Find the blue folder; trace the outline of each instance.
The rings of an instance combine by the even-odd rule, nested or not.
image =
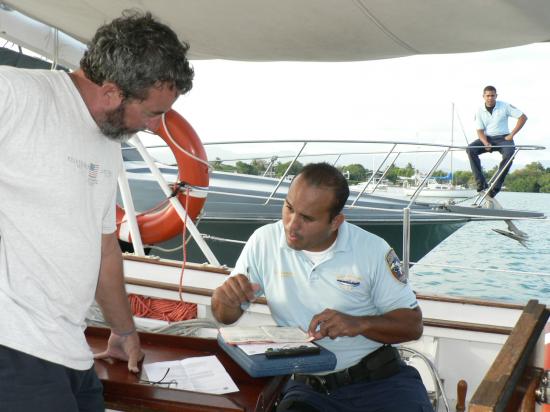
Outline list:
[[[334,370],[336,363],[336,356],[330,351],[320,346],[320,353],[311,355],[292,356],[268,359],[264,354],[248,355],[237,346],[226,343],[219,333],[217,339],[221,348],[238,364],[252,377],[259,377],[285,375],[296,373],[311,373]]]

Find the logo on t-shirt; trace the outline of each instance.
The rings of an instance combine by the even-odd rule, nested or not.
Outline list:
[[[108,178],[112,176],[112,170],[102,169],[100,165],[96,163],[90,162],[75,158],[71,156],[67,156],[67,160],[75,165],[78,170],[87,170],[87,177],[88,185],[92,186],[97,185],[99,181],[100,175],[104,175],[104,177]]]
[[[97,184],[98,173],[99,169],[99,165],[94,163],[89,163],[88,170],[88,182],[90,185],[95,184]]]

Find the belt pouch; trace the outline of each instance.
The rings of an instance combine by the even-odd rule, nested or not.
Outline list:
[[[400,361],[400,357],[397,349],[390,345],[385,345],[365,357],[361,362],[368,371],[369,378],[373,380],[383,379],[394,375],[399,371],[401,362]]]

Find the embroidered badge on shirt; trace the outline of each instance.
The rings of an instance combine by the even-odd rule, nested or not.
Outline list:
[[[361,280],[359,277],[351,275],[339,275],[336,280],[337,280],[339,287],[344,290],[350,291],[360,286],[361,282]]]
[[[386,262],[390,271],[395,278],[401,283],[406,284],[408,280],[408,276],[402,271],[401,263],[399,258],[392,248],[386,255]]]

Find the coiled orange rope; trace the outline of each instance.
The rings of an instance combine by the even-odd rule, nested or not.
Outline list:
[[[185,209],[186,215],[183,221],[183,261],[180,274],[178,295],[180,300],[176,301],[165,299],[145,297],[140,295],[132,294],[128,295],[128,297],[132,311],[135,316],[174,322],[185,320],[194,319],[197,317],[197,308],[196,304],[184,302],[182,297],[183,277],[187,258],[186,249],[186,225],[189,194],[189,188],[187,188]]]
[[[196,304],[186,302],[146,297],[134,294],[128,296],[131,308],[134,315],[140,317],[156,319],[171,322],[193,319],[197,318],[197,308]]]

